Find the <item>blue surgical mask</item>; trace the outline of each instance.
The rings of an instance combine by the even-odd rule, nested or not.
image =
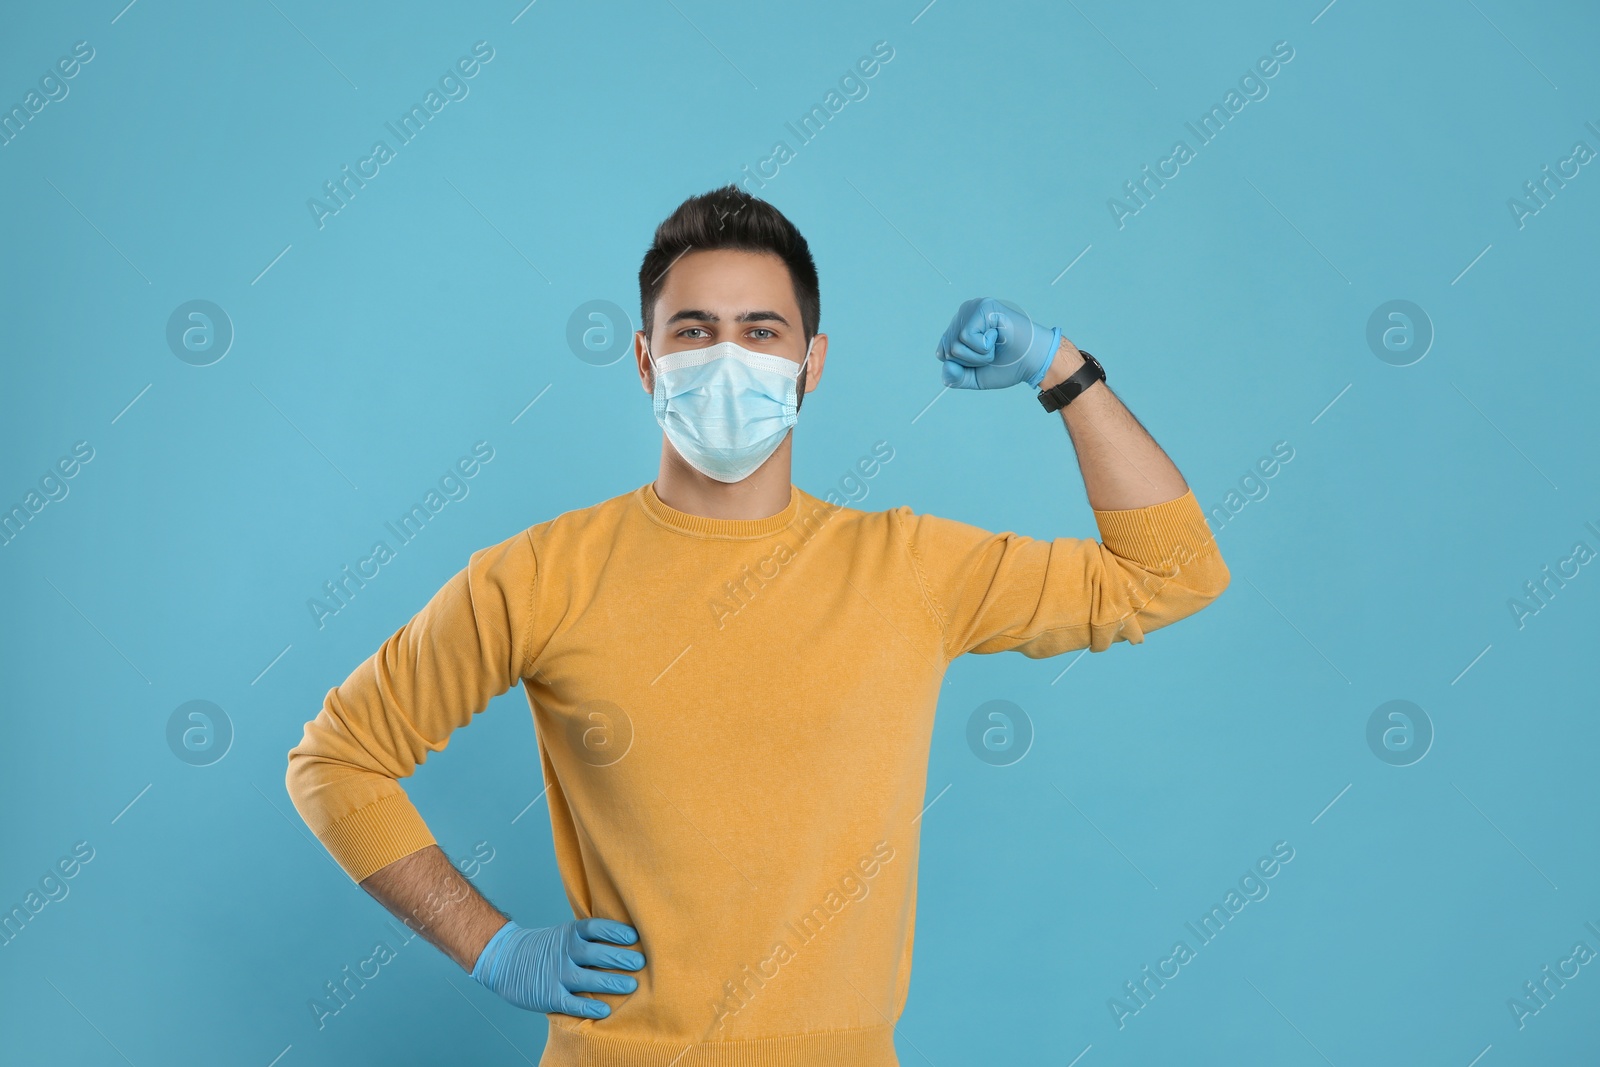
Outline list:
[[[751,351],[729,341],[702,348],[673,352],[651,360],[654,371],[654,414],[670,442],[690,465],[710,478],[727,483],[741,482],[769,458],[798,419],[797,379],[811,352],[810,343],[801,364],[780,356]]]

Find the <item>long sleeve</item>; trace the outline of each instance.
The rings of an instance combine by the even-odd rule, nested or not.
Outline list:
[[[397,780],[412,774],[431,752],[444,749],[453,730],[464,726],[524,675],[536,560],[529,537],[520,535],[479,551],[422,608],[337,687],[329,691],[319,714],[306,724],[301,742],[289,752],[285,786],[302,818],[350,877],[358,882],[389,863],[436,841]]]
[[[895,508],[932,613],[943,630],[946,656],[1015,650],[1036,659],[1086,647],[1099,653],[1118,640],[1141,644],[1146,633],[1196,613],[1226,590],[1230,575],[1192,490],[1181,497],[1145,508],[1093,512],[1102,540],[1067,538],[1039,540],[1009,532],[995,534],[955,520]]]

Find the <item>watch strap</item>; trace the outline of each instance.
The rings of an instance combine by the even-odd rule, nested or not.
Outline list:
[[[1052,387],[1041,391],[1038,395],[1039,401],[1047,412],[1054,412],[1064,407],[1095,382],[1107,380],[1105,371],[1097,359],[1088,351],[1079,349],[1080,354],[1084,357],[1084,365],[1070,376]]]

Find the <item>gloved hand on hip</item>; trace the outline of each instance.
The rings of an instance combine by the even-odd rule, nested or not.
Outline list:
[[[1016,307],[993,297],[968,299],[959,308],[940,340],[935,354],[942,362],[942,380],[947,387],[971,389],[1000,389],[1025,381],[1036,387],[1047,372],[1061,341],[1061,329],[1041,326]]]
[[[471,977],[506,1000],[524,1009],[594,1019],[608,1016],[612,1008],[602,1001],[572,995],[579,992],[631,993],[638,988],[637,978],[589,968],[641,969],[646,959],[638,952],[608,947],[604,942],[629,945],[638,941],[636,930],[624,924],[600,918],[588,918],[537,929],[522,928],[510,920],[489,940],[476,962]]]

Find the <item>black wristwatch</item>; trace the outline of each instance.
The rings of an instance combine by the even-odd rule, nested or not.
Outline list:
[[[1050,388],[1038,393],[1038,400],[1047,412],[1054,412],[1066,406],[1081,393],[1097,381],[1106,381],[1106,372],[1092,354],[1085,350],[1079,349],[1085,364],[1069,377]]]

